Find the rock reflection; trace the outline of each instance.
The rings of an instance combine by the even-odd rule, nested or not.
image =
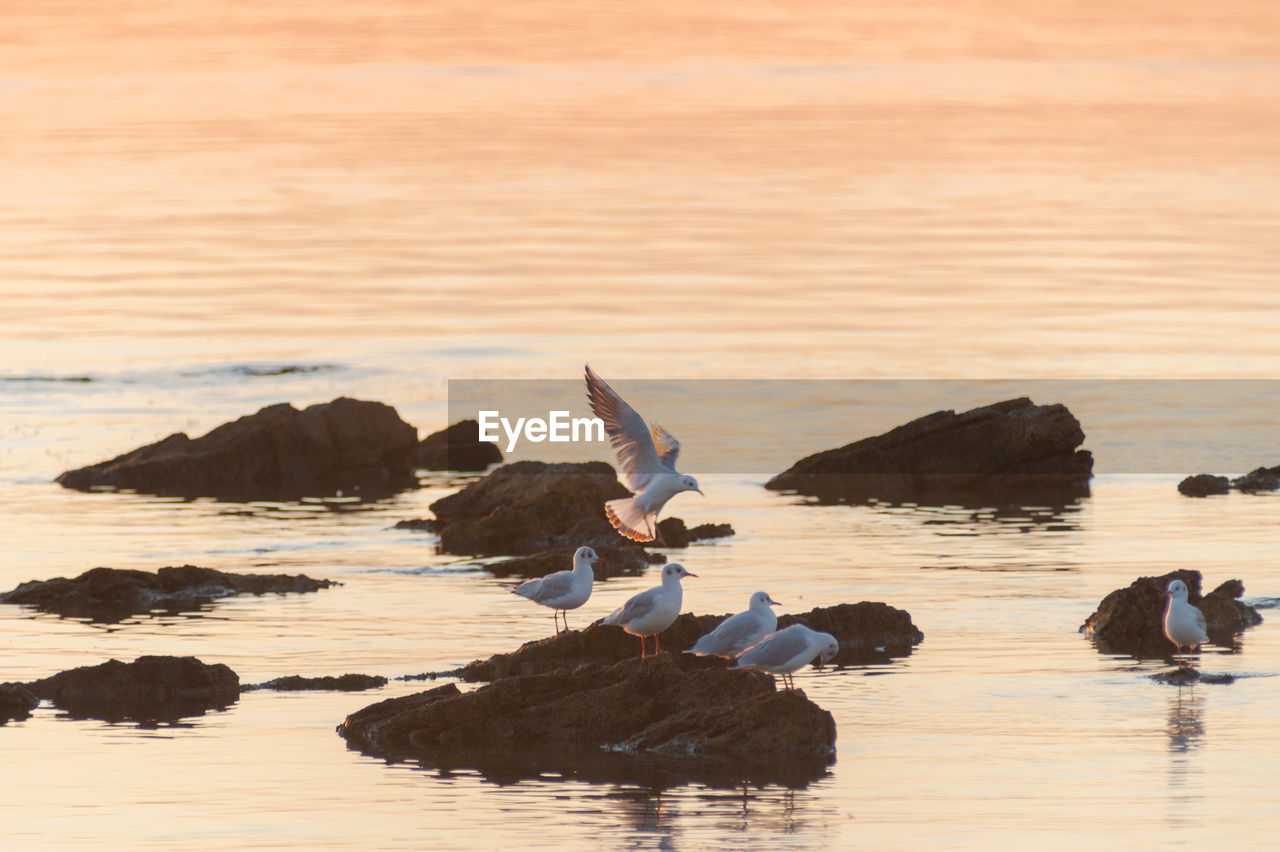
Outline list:
[[[1176,826],[1194,822],[1191,816],[1196,812],[1188,807],[1203,800],[1203,795],[1190,783],[1203,772],[1195,754],[1203,744],[1205,730],[1203,717],[1204,701],[1191,685],[1179,685],[1170,700],[1166,728],[1170,758],[1168,773],[1168,786],[1172,795],[1168,800],[1170,807],[1169,822]]]

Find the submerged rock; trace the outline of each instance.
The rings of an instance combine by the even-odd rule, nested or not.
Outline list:
[[[1253,493],[1264,491],[1272,491],[1280,489],[1280,466],[1270,468],[1260,467],[1245,475],[1232,480],[1231,484],[1234,489],[1244,492]]]
[[[876,499],[890,502],[983,499],[1066,499],[1087,494],[1093,459],[1089,451],[1077,449],[1085,437],[1077,419],[1062,404],[1038,405],[1023,397],[958,413],[949,410],[936,412],[879,435],[806,457],[765,483],[768,489],[793,491],[829,499],[860,501]]]
[[[164,567],[153,573],[132,569],[94,568],[73,579],[59,577],[44,581],[29,581],[0,596],[0,603],[25,605],[67,617],[88,618],[103,622],[116,622],[133,615],[163,609],[169,613],[199,609],[201,605],[217,598],[239,594],[310,592],[340,584],[330,580],[316,580],[303,575],[236,574],[189,565],[175,567]]]
[[[596,623],[583,630],[576,630],[528,643],[514,652],[496,654],[487,659],[474,661],[454,673],[467,681],[492,681],[511,676],[538,674],[570,669],[583,664],[609,665],[638,655],[638,639],[615,626]],[[879,602],[862,602],[815,609],[798,615],[785,614],[778,617],[779,630],[797,622],[836,636],[842,648],[832,664],[847,665],[884,660],[908,654],[924,638],[907,613]],[[659,637],[662,650],[676,654],[686,650],[729,615],[696,615],[684,613]],[[708,666],[728,666],[728,661],[706,657]]]
[[[174,721],[182,717],[200,715],[211,709],[222,709],[238,700],[240,690],[239,677],[225,664],[206,664],[194,657],[143,656],[128,664],[114,659],[100,665],[75,668],[25,685],[32,693],[77,717],[104,719],[108,721],[133,720],[150,723]]]
[[[479,440],[479,424],[475,419],[461,420],[444,430],[431,434],[418,445],[415,452],[415,459],[418,466],[427,470],[484,471],[489,465],[502,462],[503,455],[495,443]]]
[[[553,771],[594,780],[644,780],[657,771],[671,781],[692,780],[729,785],[744,779],[802,784],[821,776],[834,758],[835,724],[832,715],[798,694],[775,691],[771,678],[759,673],[708,666],[704,658],[660,654],[623,660],[611,665],[589,664],[567,671],[507,678],[464,694],[451,684],[413,695],[385,700],[350,715],[337,730],[360,751],[392,759],[414,758],[430,766],[474,766],[492,777],[511,779]]]
[[[19,683],[8,682],[0,684],[0,725],[10,720],[19,720],[26,719],[39,702],[39,697],[30,691],[26,685]]]
[[[385,686],[389,680],[385,677],[373,675],[348,673],[341,676],[329,676],[307,677],[296,675],[280,677],[258,684],[242,686],[242,691],[259,690],[292,691],[361,691]]]
[[[733,536],[735,530],[728,524],[715,524],[705,523],[688,529],[682,519],[678,517],[670,517],[659,521],[657,526],[666,547],[673,548],[683,548],[696,541]]]
[[[1199,474],[1187,477],[1180,482],[1177,487],[1179,492],[1186,496],[1193,497],[1202,497],[1229,493],[1230,488],[1230,482],[1227,477],[1208,474]]]
[[[1176,685],[1187,685],[1195,683],[1218,684],[1229,684],[1234,682],[1234,676],[1228,673],[1202,673],[1191,667],[1180,667],[1173,670],[1150,675],[1151,679],[1161,683]]]
[[[1156,577],[1141,577],[1125,588],[1114,590],[1104,598],[1078,630],[1092,637],[1098,649],[1106,653],[1128,653],[1140,658],[1171,658],[1174,652],[1173,644],[1164,636],[1162,622],[1166,602],[1165,590],[1171,580],[1180,579],[1188,586],[1188,602],[1199,608],[1205,617],[1207,631],[1212,643],[1230,646],[1235,634],[1262,621],[1256,609],[1239,601],[1245,588],[1239,580],[1227,580],[1205,596],[1201,596],[1201,573],[1195,570],[1181,569]]]
[[[604,502],[631,494],[619,481],[613,468],[604,462],[551,464],[533,461],[523,461],[496,468],[484,477],[431,504],[430,509],[436,516],[442,551],[467,555],[527,555],[552,550],[571,551],[584,544],[600,550],[621,548],[624,544],[605,516]]]
[[[285,499],[341,493],[380,496],[415,487],[414,454],[417,444],[416,429],[399,418],[394,408],[380,403],[340,397],[328,403],[312,405],[301,411],[283,402],[222,425],[195,440],[180,432],[115,458],[61,474],[56,481],[66,487],[83,491],[111,489],[188,497],[212,497],[235,500]]]

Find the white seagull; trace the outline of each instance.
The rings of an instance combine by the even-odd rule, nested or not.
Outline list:
[[[1188,589],[1183,581],[1175,579],[1168,584],[1166,594],[1167,602],[1163,617],[1163,627],[1165,636],[1175,645],[1175,654],[1180,654],[1183,646],[1193,653],[1196,646],[1208,640],[1204,615],[1198,608],[1188,603]]]
[[[802,624],[796,624],[770,635],[738,656],[735,667],[758,670],[781,676],[788,690],[795,691],[792,673],[814,660],[817,667],[835,657],[839,650],[839,642],[830,634],[813,630]]]
[[[701,491],[694,477],[678,474],[674,469],[680,448],[679,442],[659,424],[646,425],[642,417],[587,365],[585,371],[588,401],[593,412],[602,420],[623,469],[623,481],[634,496],[606,501],[605,511],[612,524],[624,537],[641,542],[655,541],[665,545],[657,528],[657,515],[670,498],[683,491]]]
[[[698,577],[677,563],[670,563],[663,568],[661,585],[653,587],[630,598],[625,604],[603,619],[601,623],[619,625],[625,632],[641,637],[642,658],[646,653],[645,637],[652,635],[655,639],[655,654],[660,651],[658,634],[671,626],[679,614],[682,606],[682,591],[681,580],[685,577]]]
[[[747,610],[728,617],[713,630],[700,638],[688,651],[700,655],[714,655],[733,658],[754,645],[776,630],[777,616],[770,607],[780,605],[764,591],[759,591],[751,596]]]
[[[583,546],[578,548],[573,557],[573,570],[562,570],[537,578],[528,580],[509,591],[552,609],[556,628],[556,635],[560,635],[558,616],[565,618],[564,632],[569,632],[566,610],[580,608],[591,596],[594,578],[593,566],[601,561],[591,547]]]

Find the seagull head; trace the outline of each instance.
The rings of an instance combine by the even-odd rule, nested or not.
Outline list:
[[[822,668],[824,664],[834,658],[839,653],[839,644],[835,637],[830,634],[824,633],[819,633],[818,636],[823,642],[818,656],[814,663],[817,668]]]
[[[780,605],[779,602],[773,600],[767,592],[762,591],[758,591],[751,596],[750,603],[750,608],[760,610],[767,611],[768,606],[775,606]]]
[[[685,475],[680,480],[681,490],[690,491],[696,491],[706,497],[699,487],[695,478],[694,477]]]
[[[581,564],[584,564],[593,567],[600,565],[602,561],[591,546],[582,546],[577,549],[574,556],[575,567]]]
[[[669,578],[678,581],[686,577],[697,577],[698,575],[688,571],[681,565],[677,563],[670,563],[663,568],[663,577],[664,581]]]
[[[1185,601],[1188,596],[1188,589],[1183,581],[1176,579],[1167,584],[1166,597],[1178,600]]]

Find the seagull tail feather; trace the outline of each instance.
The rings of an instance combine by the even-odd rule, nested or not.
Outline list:
[[[629,539],[640,542],[653,541],[654,518],[648,515],[638,506],[634,497],[608,500],[605,504],[605,512],[611,523],[620,534]]]

